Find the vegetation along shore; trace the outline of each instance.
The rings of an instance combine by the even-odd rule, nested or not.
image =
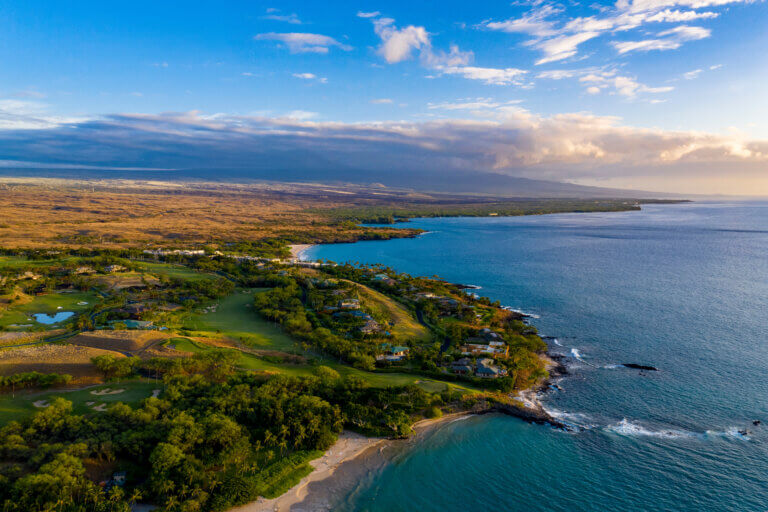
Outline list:
[[[342,464],[384,439],[405,439],[424,426],[452,414],[499,412],[566,429],[537,403],[534,396],[561,367],[547,356],[547,346],[524,316],[445,280],[412,276],[381,265],[356,265],[300,261],[301,251],[312,243],[339,239],[334,236],[313,240],[272,227],[272,235],[247,241],[168,242],[143,247],[104,238],[102,247],[57,234],[60,244],[39,240],[27,248],[8,246],[0,250],[0,499],[2,511],[53,510],[127,511],[136,503],[168,510],[221,511],[244,505],[244,510],[282,509],[301,502]],[[352,240],[377,237],[379,228],[358,228],[357,220],[348,225],[327,224],[329,232],[346,231]]]

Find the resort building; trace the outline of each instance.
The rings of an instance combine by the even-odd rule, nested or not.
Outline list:
[[[484,358],[477,361],[477,368],[475,374],[477,377],[484,378],[497,378],[501,376],[505,376],[508,372],[504,369],[502,369],[497,366],[493,364],[495,360],[488,358]]]
[[[473,371],[472,361],[468,358],[465,357],[451,363],[450,369],[453,373],[461,375],[472,375]]]
[[[400,361],[406,358],[409,352],[409,348],[404,346],[395,346],[388,343],[382,343],[379,348],[383,353],[375,358],[380,361],[382,360],[391,361]]]
[[[380,325],[376,321],[372,319],[368,319],[365,324],[359,329],[361,333],[366,335],[378,333],[381,329]]]
[[[358,299],[343,299],[338,302],[338,307],[341,309],[348,309],[346,310],[358,309],[360,308],[360,304]]]

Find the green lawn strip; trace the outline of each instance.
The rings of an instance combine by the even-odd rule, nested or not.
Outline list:
[[[258,289],[244,290],[240,289],[220,301],[215,312],[193,315],[184,321],[184,327],[194,331],[215,332],[236,339],[253,348],[292,352],[297,347],[295,340],[282,331],[280,327],[269,321],[262,318],[253,308],[253,294],[267,289]]]
[[[7,328],[11,325],[22,325],[31,324],[37,327],[43,326],[48,329],[56,329],[74,319],[76,315],[92,309],[94,305],[102,299],[96,292],[77,292],[65,293],[54,292],[41,296],[37,296],[30,302],[11,307],[0,314],[0,328]],[[77,314],[66,321],[50,325],[46,325],[36,322],[32,315],[38,313],[48,314],[52,316],[59,312],[73,312]],[[87,302],[87,304],[78,304],[81,302]]]
[[[120,382],[112,382],[94,387],[70,391],[58,391],[26,393],[16,393],[15,398],[8,394],[0,395],[0,425],[13,420],[20,420],[33,414],[43,409],[34,406],[34,402],[45,400],[49,402],[56,398],[60,397],[72,402],[74,411],[81,414],[90,413],[98,413],[91,408],[103,404],[108,405],[119,402],[134,405],[151,396],[154,389],[162,389],[163,383],[144,380],[131,379]],[[115,394],[97,395],[93,393],[108,388],[112,390],[124,389],[124,392]],[[94,402],[93,406],[88,406],[87,402]]]
[[[324,452],[317,450],[311,451],[302,451],[294,453],[270,465],[256,474],[256,478],[260,483],[258,487],[258,494],[269,499],[275,498],[283,494],[301,481],[301,479],[310,474],[313,470],[309,462],[322,456]]]
[[[71,256],[62,258],[58,258],[46,260],[31,260],[21,256],[0,256],[0,268],[11,268],[34,267],[45,267],[70,263],[79,260],[80,258]]]
[[[141,271],[157,275],[163,275],[168,277],[194,281],[210,280],[218,278],[215,274],[199,272],[185,266],[166,263],[159,263],[141,262],[137,265]]]

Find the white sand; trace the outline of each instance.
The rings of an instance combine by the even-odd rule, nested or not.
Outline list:
[[[50,405],[47,400],[39,400],[34,402],[33,401],[33,406],[37,408],[46,408]]]
[[[152,398],[158,398],[160,394],[161,390],[159,389],[154,389],[152,392]]]
[[[339,437],[337,441],[324,455],[310,463],[315,469],[311,474],[304,478],[295,486],[278,498],[270,499],[262,499],[233,509],[229,512],[280,512],[289,511],[292,506],[303,501],[307,494],[307,487],[310,483],[324,480],[330,477],[341,463],[354,459],[369,448],[385,441],[380,438],[370,438],[354,433],[345,431]]]
[[[106,388],[98,391],[91,391],[90,393],[94,395],[100,396],[105,395],[110,395],[119,394],[125,392],[125,389],[117,389],[113,390],[110,388]]]
[[[298,260],[302,259],[302,255],[305,251],[314,246],[313,244],[297,244],[293,245],[288,245],[291,252],[291,259]]]

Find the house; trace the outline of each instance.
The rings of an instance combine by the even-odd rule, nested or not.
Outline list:
[[[113,265],[109,265],[104,268],[105,272],[109,273],[120,272],[127,270],[124,266],[116,264],[111,264]]]
[[[338,302],[338,307],[341,309],[346,309],[350,310],[355,309],[360,309],[360,304],[358,299],[343,299]]]
[[[95,271],[92,267],[88,266],[80,266],[76,268],[71,272],[75,275],[89,275],[95,273]]]
[[[374,281],[382,283],[387,285],[388,286],[394,286],[399,283],[395,280],[391,278],[391,277],[386,274],[376,274],[373,279]]]
[[[484,358],[477,361],[477,368],[475,374],[477,377],[484,378],[497,378],[501,376],[505,376],[507,374],[506,370],[502,369],[497,366],[493,364],[495,360],[488,358]]]
[[[503,338],[497,333],[488,328],[484,328],[479,331],[479,336],[483,338],[485,341],[490,342],[499,341],[503,341]]]
[[[450,369],[453,373],[461,375],[472,375],[473,371],[472,363],[470,359],[465,357],[451,363]]]
[[[404,346],[395,346],[388,343],[382,343],[379,347],[383,354],[377,356],[376,359],[380,361],[382,360],[391,361],[400,361],[406,358],[409,352],[409,348]]]
[[[459,347],[463,355],[481,355],[485,354],[490,355],[494,355],[498,357],[506,357],[508,354],[508,348],[506,344],[500,341],[487,343],[481,342],[476,338],[469,338],[465,344]]]
[[[370,334],[374,334],[380,331],[381,329],[380,325],[373,319],[370,319],[359,329],[362,334],[366,335]]]

